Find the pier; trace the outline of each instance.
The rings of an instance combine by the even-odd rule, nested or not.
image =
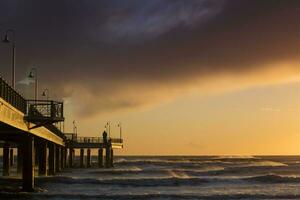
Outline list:
[[[64,133],[57,124],[64,122],[64,111],[63,102],[48,100],[27,100],[0,77],[0,142],[0,148],[3,148],[3,176],[9,176],[11,168],[16,162],[17,166],[17,171],[22,177],[22,187],[24,191],[34,191],[35,167],[38,166],[38,176],[54,175],[66,168],[72,168],[74,164],[75,149],[80,149],[80,167],[91,167],[91,150],[96,149],[98,153],[98,161],[97,166],[109,168],[113,166],[113,161],[114,149],[119,148],[123,148],[123,138],[112,138],[108,137],[106,132],[104,131],[101,137],[80,137],[75,133]],[[17,158],[14,161],[15,153]]]

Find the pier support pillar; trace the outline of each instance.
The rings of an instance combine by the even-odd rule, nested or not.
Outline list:
[[[70,148],[69,151],[69,167],[72,168],[73,166],[73,156],[74,158],[73,153],[74,153],[73,148]]]
[[[111,151],[110,150],[110,146],[108,146],[107,148],[106,146],[105,154],[106,152],[105,163],[105,167],[108,168],[110,167],[110,163],[111,163],[110,159],[110,155]]]
[[[35,164],[34,163],[35,159],[34,150],[34,137],[32,136],[25,136],[23,142],[23,170],[22,174],[23,180],[23,190],[30,192],[34,190],[34,168]]]
[[[52,143],[51,143],[47,146],[49,146],[49,175],[54,175],[55,173],[55,168],[56,154],[55,156],[56,152],[56,145]]]
[[[75,161],[76,156],[74,155],[76,155],[75,150],[76,149],[72,149],[72,154],[73,166]]]
[[[34,148],[35,154],[34,152],[35,158],[34,156],[35,161],[34,159],[35,166],[39,166],[39,157],[37,156],[39,156],[38,152],[39,148],[38,150],[38,145],[40,141],[41,140],[35,140]]]
[[[67,160],[67,155],[68,151],[67,153],[67,148],[64,147],[64,168],[67,168],[68,167]]]
[[[19,144],[17,150],[17,173],[20,174],[22,173],[23,163],[23,156],[22,145]]]
[[[3,164],[3,176],[9,176],[10,171],[10,167],[9,152],[9,145],[8,143],[4,143],[3,150],[3,162],[2,160]]]
[[[39,170],[39,175],[44,176],[48,175],[47,174],[48,159],[47,158],[47,144],[46,142],[41,140],[40,142],[39,140],[38,150],[38,154]]]
[[[60,152],[61,157],[60,155],[61,170],[65,168],[64,158],[65,148],[63,147],[61,147],[61,154]]]
[[[14,150],[12,147],[10,150],[10,166],[13,166],[14,164]]]
[[[87,162],[87,167],[91,167],[91,150],[89,149],[87,149],[87,160],[86,164]]]
[[[113,148],[111,148],[110,157],[110,167],[113,167],[114,165],[114,161],[113,163],[114,157]]]
[[[100,148],[98,150],[98,167],[101,168],[103,167],[103,150],[104,149]]]
[[[80,168],[83,168],[84,166],[84,149],[82,149],[84,148],[80,149]]]
[[[56,167],[55,171],[57,172],[61,171],[61,147],[57,145],[56,146],[56,154],[55,167]]]

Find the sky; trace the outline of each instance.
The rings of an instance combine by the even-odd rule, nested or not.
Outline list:
[[[0,0],[0,29],[2,37],[6,29],[11,28],[15,30],[17,53],[16,73],[17,89],[28,98],[33,98],[33,83],[26,77],[32,67],[38,68],[39,92],[48,87],[50,98],[63,100],[65,104],[66,132],[72,131],[72,121],[75,119],[80,136],[100,136],[107,121],[112,121],[112,135],[116,137],[120,134],[116,123],[122,123],[125,148],[115,153],[126,155],[228,155],[299,154],[300,126],[300,1],[292,0],[145,0],[88,0],[53,0],[49,1],[27,0]],[[0,44],[0,73],[9,83],[10,79],[11,52],[8,44]]]

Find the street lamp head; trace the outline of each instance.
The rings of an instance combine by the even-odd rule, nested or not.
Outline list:
[[[49,96],[49,90],[47,88],[43,90],[42,95],[42,96],[46,97],[44,96],[47,96],[47,93]]]
[[[30,78],[34,78],[35,77],[33,71],[30,71],[29,75],[27,76]]]
[[[2,41],[4,43],[10,43],[11,42],[7,33],[6,32],[5,37]]]
[[[33,67],[30,72],[28,76],[30,78],[37,78],[37,68]]]

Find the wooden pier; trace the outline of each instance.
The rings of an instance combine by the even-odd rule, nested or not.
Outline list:
[[[120,138],[108,138],[105,131],[101,137],[78,137],[76,133],[65,133],[54,124],[64,122],[63,104],[62,102],[39,100],[27,100],[6,83],[1,77],[0,80],[0,141],[4,141],[0,145],[3,150],[3,176],[9,176],[11,166],[15,163],[14,156],[14,149],[16,149],[17,161],[17,173],[22,174],[23,186],[23,190],[28,191],[34,191],[34,169],[37,165],[39,176],[54,175],[64,169],[73,167],[74,163],[75,149],[80,149],[80,167],[91,167],[91,149],[97,149],[98,155],[98,167],[113,167],[113,149],[118,148],[123,148],[123,140]],[[105,153],[105,163],[104,160],[104,151]]]

